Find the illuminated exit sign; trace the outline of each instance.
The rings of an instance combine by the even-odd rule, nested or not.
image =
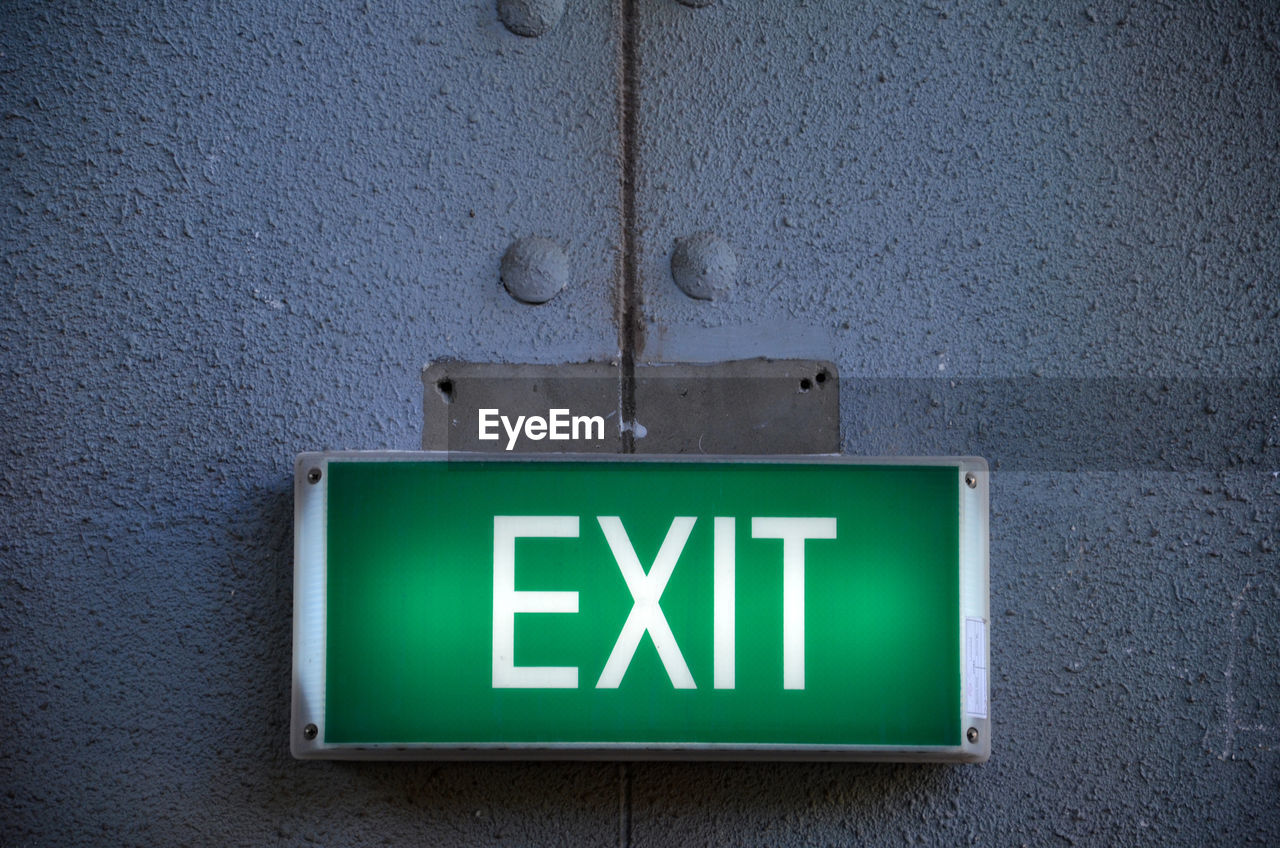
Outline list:
[[[988,687],[987,468],[981,459],[857,460],[846,458],[523,457],[417,453],[301,454],[296,467],[293,754],[307,758],[736,758],[985,760],[989,751]]]

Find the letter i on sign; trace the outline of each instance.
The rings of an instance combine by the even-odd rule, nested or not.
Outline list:
[[[713,556],[714,560],[713,663],[714,689],[735,689],[736,565],[735,536],[735,519],[731,517],[715,517],[714,522]]]

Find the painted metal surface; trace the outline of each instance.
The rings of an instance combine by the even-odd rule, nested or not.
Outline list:
[[[698,10],[668,2],[640,3],[637,216],[646,319],[652,326],[644,356],[657,360],[742,358],[765,348],[773,356],[829,356],[837,350],[844,378],[1195,376],[1248,376],[1275,371],[1275,341],[1247,327],[1276,311],[1270,247],[1280,168],[1267,145],[1275,140],[1275,10],[1253,2],[1213,7],[938,2],[908,8],[833,2],[767,5],[729,0]],[[712,230],[736,253],[738,283],[714,308],[688,298],[672,283],[669,265],[679,238]]]

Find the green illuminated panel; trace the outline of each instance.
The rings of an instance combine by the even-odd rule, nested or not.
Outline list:
[[[965,744],[961,514],[966,490],[960,465],[653,461],[362,460],[336,455],[323,462],[324,534],[323,709],[307,703],[317,729],[312,755],[384,746],[443,747],[727,749],[959,749]]]

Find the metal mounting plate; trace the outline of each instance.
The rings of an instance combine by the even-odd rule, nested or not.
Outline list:
[[[826,361],[753,359],[705,364],[642,364],[635,366],[635,421],[622,421],[623,376],[617,363],[602,362],[553,365],[452,362],[435,362],[424,368],[423,450],[505,452],[506,440],[479,440],[479,409],[496,409],[513,419],[520,415],[546,415],[551,408],[565,408],[576,414],[600,415],[606,419],[605,439],[567,442],[521,440],[514,448],[520,452],[622,452],[624,429],[633,429],[635,453],[692,454],[817,454],[840,452],[839,379],[834,364]]]

